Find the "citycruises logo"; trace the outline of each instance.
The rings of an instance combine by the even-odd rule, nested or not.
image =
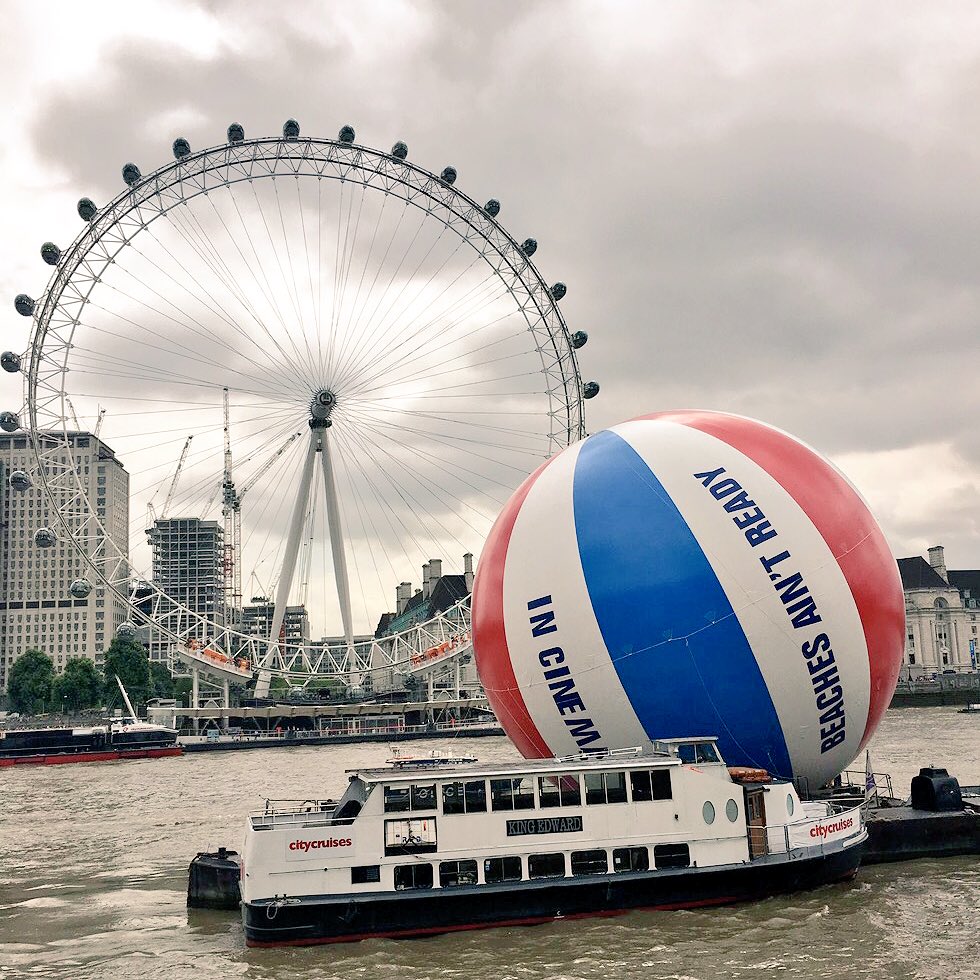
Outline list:
[[[327,838],[329,839],[307,840],[295,840],[289,843],[288,848],[291,851],[298,851],[306,853],[312,850],[341,847],[349,847],[352,843],[352,839],[348,838]]]
[[[833,834],[849,829],[853,824],[853,817],[849,817],[835,821],[828,824],[817,824],[812,827],[809,832],[810,837],[815,838],[825,838]]]

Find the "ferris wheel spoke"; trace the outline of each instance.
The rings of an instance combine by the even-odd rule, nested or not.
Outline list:
[[[98,350],[81,344],[75,345],[76,356],[84,358],[86,366],[133,367],[140,370],[151,371],[162,377],[187,378],[187,373],[182,366],[188,362],[210,368],[215,368],[215,361],[192,352],[175,355],[173,351],[162,345],[146,341],[137,350],[124,333],[81,320],[80,324],[93,331],[121,341],[123,349],[133,353],[156,350],[163,354],[172,356],[167,359],[154,358],[153,364],[122,356],[121,353],[104,353]],[[266,375],[257,376],[229,365],[222,365],[222,370],[245,380],[250,384],[266,384],[264,391],[268,393],[276,390],[272,385],[273,378]],[[216,378],[196,378],[200,383],[218,387],[225,386]],[[168,363],[174,364],[174,368],[167,368]]]
[[[530,431],[525,428],[517,428],[513,426],[494,425],[485,422],[467,421],[452,415],[414,409],[402,408],[398,409],[367,404],[363,410],[364,416],[374,420],[383,425],[387,416],[406,416],[416,420],[437,422],[453,426],[464,426],[470,429],[480,430],[534,440],[536,445],[540,445],[540,440],[548,438],[549,433],[541,431]]]
[[[397,481],[391,474],[390,469],[378,456],[383,456],[393,462],[391,454],[376,445],[372,446],[361,440],[359,450],[375,462],[378,471],[395,493],[399,496],[409,509],[416,521],[423,527],[429,522],[434,523],[464,551],[468,548],[431,507],[425,507],[409,488],[404,476],[409,475],[422,492],[426,492],[442,506],[447,509],[458,519],[478,535],[485,533],[486,528],[478,529],[468,520],[456,511],[433,489],[433,485],[420,480],[413,468],[402,467]],[[449,495],[453,499],[459,499]]]
[[[361,474],[364,485],[370,487],[375,498],[388,501],[386,506],[391,516],[415,546],[417,555],[424,555],[434,549],[438,549],[442,542],[433,534],[433,525],[437,525],[461,547],[465,548],[452,532],[445,528],[441,519],[430,512],[422,515],[414,498],[402,481],[394,479],[377,458],[374,447],[360,439],[354,432],[349,430],[343,436],[341,441],[350,447],[344,455],[345,465],[353,464]],[[388,498],[393,494],[404,506],[396,509]],[[373,462],[369,472],[361,460]],[[411,526],[405,519],[404,514],[412,516]],[[428,539],[424,542],[418,537],[418,533]],[[406,556],[410,565],[411,559]]]
[[[420,273],[430,256],[442,240],[446,229],[443,227],[420,257],[419,261],[411,272],[405,276],[401,286],[389,301],[388,297],[392,287],[400,275],[405,260],[413,249],[418,238],[424,227],[424,221],[420,220],[416,233],[408,243],[370,315],[365,321],[363,329],[363,338],[354,349],[352,354],[347,355],[346,362],[340,360],[339,355],[337,364],[330,367],[346,366],[348,372],[357,368],[365,356],[369,356],[379,338],[384,335],[384,331],[390,327],[389,316],[400,302],[409,286],[420,278]],[[416,294],[421,293],[437,274],[433,272],[425,283],[420,284]],[[451,256],[443,260],[444,266]],[[453,254],[460,248],[458,244]]]
[[[196,228],[191,230],[184,225],[182,215],[175,215],[175,226],[184,235],[187,243],[207,265],[235,302],[243,308],[249,318],[269,340],[274,340],[272,332],[249,298],[248,290],[231,268],[214,243],[207,234],[196,214],[192,210],[189,216]],[[236,333],[252,347],[256,348],[263,356],[264,362],[268,362],[268,348],[260,343],[257,335],[244,329],[238,324],[233,322]],[[277,348],[283,360],[279,367],[284,375],[286,368],[295,373],[298,366],[289,360],[281,349]],[[209,200],[213,207],[213,200]]]
[[[429,300],[416,315],[400,329],[401,334],[417,323],[419,319],[457,285],[464,275],[470,272],[477,262],[475,258]],[[443,271],[448,263],[462,248],[461,240],[441,263],[418,288],[414,296],[409,298],[406,305],[411,308],[432,285]],[[394,325],[388,321],[388,315],[394,307],[393,303],[376,326],[374,336],[381,336]],[[349,373],[353,373],[364,366],[365,358],[370,350],[365,346],[357,357],[351,361]],[[392,352],[392,348],[388,344],[382,351],[382,359]],[[418,275],[418,271],[406,281],[406,286]],[[404,346],[404,340],[394,347]],[[395,298],[396,303],[404,287]],[[373,341],[366,339],[365,345]]]
[[[403,440],[397,439],[391,434],[389,425],[380,426],[367,419],[361,418],[354,423],[354,427],[362,436],[380,444],[384,442],[390,443],[393,455],[403,451],[410,457],[409,461],[416,463],[421,459],[431,463],[432,478],[445,480],[454,479],[472,489],[477,489],[463,477],[470,476],[483,483],[483,493],[493,495],[493,487],[499,488],[504,494],[495,500],[500,503],[513,491],[515,485],[498,479],[493,475],[500,461],[471,452],[467,448],[438,443],[439,447],[451,450],[446,455],[437,455],[416,444],[423,439],[428,443],[436,442],[428,431],[421,435],[414,430],[408,430],[417,440],[407,449]],[[494,464],[488,473],[488,468],[471,465],[470,457]]]
[[[463,342],[468,336],[472,336],[502,321],[504,314],[496,320],[492,319],[482,327],[474,327],[473,322],[479,314],[501,296],[494,296],[489,303],[478,295],[472,296],[477,286],[457,301],[456,306],[468,299],[473,303],[472,308],[462,309],[453,320],[443,321],[437,316],[424,323],[400,342],[383,350],[370,369],[363,371],[355,386],[354,391],[367,390],[377,380],[420,360],[436,348],[440,349]],[[426,338],[407,351],[402,351],[406,344],[421,336]],[[453,337],[454,332],[462,326],[465,334]]]
[[[234,189],[230,187],[229,195],[245,240],[248,244],[255,261],[255,267],[242,250],[237,237],[233,235],[226,222],[211,197],[207,198],[222,227],[245,266],[246,270],[280,324],[285,334],[289,333],[289,328],[275,299],[271,284],[265,270],[265,265],[260,259],[248,227],[242,214]],[[259,318],[258,322],[267,339],[286,362],[292,364],[291,360],[263,318]]]
[[[407,212],[407,207],[401,210],[380,260],[378,261],[376,270],[363,300],[359,305],[368,267],[373,254],[382,222],[385,218],[388,199],[387,194],[383,200],[376,220],[358,284],[358,288],[347,321],[348,330],[352,329],[354,322],[359,322],[364,313],[367,303],[377,284],[378,279],[387,261],[392,246],[400,230],[404,216]]]
[[[375,371],[374,374],[362,379],[360,387],[354,389],[352,393],[356,395],[366,390],[374,390],[368,387],[382,376],[393,375],[396,370],[407,369],[413,365],[418,365],[414,374],[400,375],[390,381],[407,383],[427,377],[425,357],[429,356],[433,347],[438,347],[441,353],[458,346],[459,351],[449,358],[428,366],[442,366],[446,364],[463,362],[502,344],[510,343],[526,337],[526,328],[523,324],[520,329],[478,346],[469,346],[462,343],[467,340],[472,342],[476,335],[502,325],[504,321],[512,317],[513,313],[505,313],[479,326],[468,329],[465,335],[451,339],[452,330],[458,323],[446,328],[433,329],[435,334],[442,337],[442,344],[431,342],[421,346],[395,363],[385,372]],[[523,353],[526,358],[528,352],[525,345]]]

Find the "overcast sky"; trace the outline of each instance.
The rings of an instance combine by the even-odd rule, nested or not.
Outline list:
[[[2,219],[0,227],[0,347],[24,350],[28,323],[12,309],[15,293],[40,294],[47,277],[37,249],[47,238],[67,246],[81,228],[74,204],[84,194],[102,204],[121,190],[120,167],[132,159],[146,172],[169,160],[172,139],[184,135],[196,149],[223,141],[228,122],[241,121],[249,135],[275,135],[294,116],[307,134],[334,136],[345,122],[356,126],[358,142],[383,147],[403,138],[416,161],[435,172],[452,163],[467,194],[501,199],[503,223],[519,239],[531,235],[539,240],[538,266],[547,278],[569,284],[562,307],[570,328],[589,331],[582,373],[601,382],[602,394],[588,405],[590,432],[650,410],[699,407],[744,413],[785,428],[833,458],[867,496],[897,556],[916,554],[942,542],[950,567],[980,567],[980,361],[977,241],[980,220],[980,9],[974,3],[520,2],[107,2],[93,4],[6,3],[0,48]],[[21,406],[20,378],[0,376],[0,408]]]

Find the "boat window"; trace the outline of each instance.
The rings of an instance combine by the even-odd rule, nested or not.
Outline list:
[[[489,858],[484,861],[484,878],[486,883],[495,883],[504,881],[522,880],[522,861],[520,856],[508,856],[499,858]]]
[[[739,810],[738,805],[734,799],[729,799],[726,805],[726,817],[733,823],[737,821],[739,814]]]
[[[411,807],[410,793],[408,787],[400,787],[384,786],[384,812],[396,812],[409,811]]]
[[[631,771],[630,776],[632,799],[635,803],[656,800],[667,800],[672,798],[670,772],[666,769]]]
[[[385,856],[391,856],[428,852],[437,850],[437,830],[435,818],[426,818],[393,819],[385,821]]]
[[[678,755],[682,762],[686,764],[715,763],[720,761],[717,751],[713,743],[709,742],[696,742],[694,743],[685,743],[678,745]]]
[[[585,774],[586,796],[586,804],[598,804],[626,802],[626,780],[624,772],[610,772],[603,773],[593,772]]]
[[[528,868],[529,878],[565,877],[565,857],[563,853],[549,853],[547,854],[533,854],[528,856]]]
[[[369,866],[355,866],[351,868],[351,883],[356,884],[373,883],[380,882],[380,865],[371,865]]]
[[[384,812],[403,812],[415,810],[436,810],[435,784],[414,784],[410,786],[384,786]]]
[[[439,868],[440,882],[441,887],[452,887],[477,884],[478,879],[477,872],[477,864],[476,860],[441,861]]]
[[[608,857],[605,850],[596,849],[592,850],[571,852],[571,870],[573,875],[604,874],[608,872]]]
[[[715,819],[716,813],[714,805],[710,801],[706,801],[703,805],[702,812],[704,821],[707,825],[711,825]]]
[[[647,849],[643,847],[631,847],[627,848],[618,848],[613,851],[613,868],[615,872],[643,871],[649,870],[649,858]]]
[[[539,803],[542,808],[565,806],[577,806],[581,804],[581,789],[578,775],[570,774],[539,776]]]
[[[433,884],[433,872],[432,865],[427,863],[406,864],[394,867],[394,885],[397,890],[431,888]]]
[[[411,806],[412,810],[427,810],[436,808],[436,801],[435,784],[429,784],[419,785],[413,784],[411,787]]]
[[[656,868],[660,869],[671,868],[682,868],[690,866],[689,844],[683,843],[658,845],[654,845],[654,859]]]
[[[465,784],[464,796],[465,800],[466,812],[485,812],[487,808],[486,793],[486,784],[485,780],[479,780],[477,781],[467,781]]]
[[[530,777],[516,777],[490,780],[491,806],[494,811],[534,809],[533,785]]]
[[[447,814],[456,814],[486,811],[486,785],[484,780],[473,781],[444,783],[442,788],[443,804],[443,812]]]

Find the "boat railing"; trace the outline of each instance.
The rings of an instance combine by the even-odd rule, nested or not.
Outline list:
[[[336,819],[338,802],[331,799],[326,800],[310,799],[303,800],[285,799],[266,799],[263,812],[249,815],[253,829],[268,829],[294,826],[298,827],[302,826],[351,825],[353,818]]]
[[[785,860],[811,858],[828,850],[837,850],[845,843],[864,833],[863,811],[860,805],[844,809],[828,804],[825,815],[779,824],[770,824],[759,827],[749,826],[748,831],[751,852],[755,858],[770,856]]]

